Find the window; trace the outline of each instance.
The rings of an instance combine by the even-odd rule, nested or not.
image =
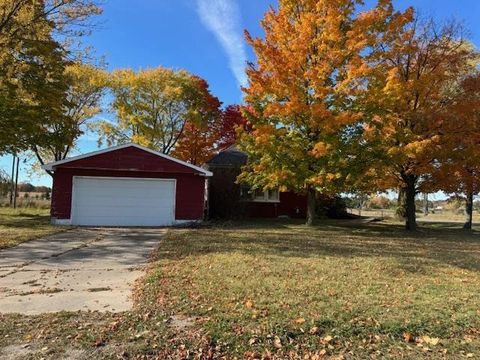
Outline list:
[[[243,201],[262,202],[280,202],[280,197],[278,189],[264,191],[261,189],[251,190],[249,187],[243,186],[240,189],[240,197]]]
[[[278,202],[280,201],[279,196],[279,191],[277,190],[269,190],[265,191],[256,189],[254,194],[253,201],[258,202]]]
[[[279,201],[279,191],[277,190],[268,190],[267,194],[268,198],[268,201]]]
[[[254,193],[254,195],[253,199],[256,201],[262,201],[266,200],[265,193],[263,190],[257,189],[256,189]]]

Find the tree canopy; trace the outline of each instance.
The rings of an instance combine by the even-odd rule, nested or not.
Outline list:
[[[431,182],[427,181],[429,176],[444,153],[452,142],[465,141],[457,134],[451,133],[453,127],[463,120],[458,116],[453,116],[463,92],[453,90],[461,81],[475,71],[477,53],[464,39],[461,26],[455,22],[440,25],[431,20],[421,20],[412,10],[410,17],[400,21],[391,4],[385,7],[385,27],[376,37],[372,52],[366,59],[369,65],[368,87],[360,101],[367,111],[371,111],[372,115],[365,127],[365,139],[375,144],[378,162],[372,170],[375,174],[375,188],[381,190],[399,188],[405,193],[407,224],[407,229],[416,230],[415,197],[417,193],[430,190]],[[463,112],[469,107],[462,106]]]
[[[407,229],[416,230],[415,197],[419,191],[427,191],[433,174],[447,173],[447,154],[459,152],[468,157],[469,139],[478,144],[478,136],[472,132],[462,138],[455,129],[459,125],[473,130],[476,119],[472,109],[477,109],[478,89],[473,90],[473,82],[463,81],[476,72],[478,52],[465,41],[462,27],[454,21],[439,25],[433,20],[421,20],[412,7],[402,12],[395,10],[391,0],[382,0],[372,9],[359,8],[364,2],[354,0],[316,1],[280,0],[278,9],[269,9],[262,22],[266,37],[254,39],[247,32],[246,36],[257,57],[257,62],[248,67],[249,85],[245,90],[249,121],[253,126],[253,133],[242,136],[242,144],[250,158],[239,179],[257,188],[277,188],[309,194],[308,224],[313,222],[316,194],[355,191],[370,192],[399,189],[405,194],[407,221]],[[461,83],[470,85],[470,96],[465,96],[466,91],[459,91]],[[436,182],[440,190],[448,187]],[[461,166],[462,160],[455,161],[456,166]]]
[[[106,141],[108,145],[134,142],[168,154],[173,150],[189,124],[199,127],[206,126],[212,114],[218,111],[219,101],[211,95],[205,82],[187,72],[158,67],[159,68],[136,71],[128,69],[113,71],[109,84],[113,97],[112,107],[117,119],[113,122],[105,122],[99,123],[100,141]]]
[[[39,162],[42,165],[46,163],[65,159],[75,145],[77,139],[84,133],[87,128],[87,122],[102,111],[101,104],[108,80],[108,75],[104,70],[93,65],[78,63],[73,63],[65,67],[65,76],[68,86],[66,93],[67,102],[64,106],[61,118],[44,128],[40,145],[33,144],[31,148]]]
[[[34,145],[42,145],[44,130],[59,122],[63,122],[63,110],[68,104],[67,93],[68,81],[65,77],[65,70],[69,63],[69,44],[89,29],[88,22],[92,15],[98,14],[100,10],[93,0],[50,1],[17,0],[0,0],[0,153],[24,151]]]
[[[367,68],[361,54],[369,44],[365,35],[372,24],[382,18],[382,8],[373,9],[358,16],[360,1],[348,0],[322,1],[306,1],[280,0],[278,10],[270,9],[261,23],[266,33],[265,39],[254,39],[247,32],[247,39],[257,55],[257,65],[251,64],[248,69],[249,85],[245,90],[247,103],[251,108],[249,119],[253,126],[253,132],[243,137],[243,145],[249,156],[249,164],[240,179],[257,187],[268,188],[279,187],[293,191],[307,193],[309,197],[308,224],[313,223],[316,193],[335,193],[346,190],[347,185],[355,181],[355,166],[360,162],[358,156],[364,153],[357,145],[354,152],[347,147],[358,142],[358,124],[364,117],[355,100],[363,87],[363,81]]]

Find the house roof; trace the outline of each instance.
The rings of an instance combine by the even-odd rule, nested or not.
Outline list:
[[[212,166],[228,166],[239,167],[245,165],[247,161],[248,157],[245,153],[239,150],[235,147],[231,147],[221,152],[207,162],[207,165]]]
[[[122,145],[116,146],[105,149],[84,154],[66,159],[46,164],[42,166],[43,169],[52,171],[57,167],[68,163],[83,159],[119,150],[131,147],[136,148],[160,157],[171,161],[190,168],[195,170],[204,175],[209,177],[213,175],[211,172],[204,169],[200,167],[196,166],[184,161],[177,159],[162,153],[137,144],[131,143]]]

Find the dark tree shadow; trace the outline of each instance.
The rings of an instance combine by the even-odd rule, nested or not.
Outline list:
[[[356,221],[341,220],[337,221],[326,220],[312,228],[308,228],[298,221],[270,221],[261,220],[240,223],[216,224],[209,227],[192,230],[182,230],[170,240],[163,242],[155,254],[160,258],[178,259],[193,255],[204,255],[210,253],[221,253],[238,252],[260,256],[310,257],[333,256],[346,258],[363,257],[391,257],[397,260],[400,268],[408,272],[425,272],[426,261],[441,263],[469,270],[480,271],[480,233],[476,231],[464,231],[459,224],[430,223],[421,226],[417,232],[411,233],[404,230],[403,226],[384,223],[360,223]]]

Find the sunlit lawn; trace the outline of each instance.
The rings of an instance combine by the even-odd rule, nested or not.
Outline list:
[[[0,249],[10,247],[29,240],[53,233],[59,230],[50,224],[49,210],[24,208],[15,210],[10,208],[0,208]]]
[[[148,274],[135,293],[138,306],[134,311],[117,315],[84,313],[48,315],[38,317],[6,316],[0,322],[0,347],[6,343],[2,338],[7,333],[21,345],[27,337],[37,350],[49,345],[52,359],[73,349],[81,349],[95,358],[116,358],[120,356],[150,356],[158,358],[260,358],[297,359],[336,358],[357,359],[480,358],[480,240],[478,232],[470,233],[444,225],[420,229],[419,234],[406,234],[400,226],[389,224],[362,225],[355,221],[327,221],[312,229],[296,222],[276,221],[221,225],[208,228],[172,230],[165,236]]]
[[[449,351],[459,356],[479,350],[480,308],[480,243],[478,235],[442,226],[436,229],[422,229],[419,234],[410,235],[394,225],[345,226],[347,222],[328,222],[311,230],[299,224],[275,223],[219,229],[205,229],[171,233],[160,248],[156,269],[148,280],[155,287],[154,296],[168,313],[207,318],[202,326],[217,344],[223,344],[225,350],[236,355],[267,350],[287,354],[290,350],[299,353],[320,352],[330,354],[349,354],[368,357],[369,352],[380,351],[383,356],[397,357],[405,352],[416,354],[431,352],[434,357]]]

